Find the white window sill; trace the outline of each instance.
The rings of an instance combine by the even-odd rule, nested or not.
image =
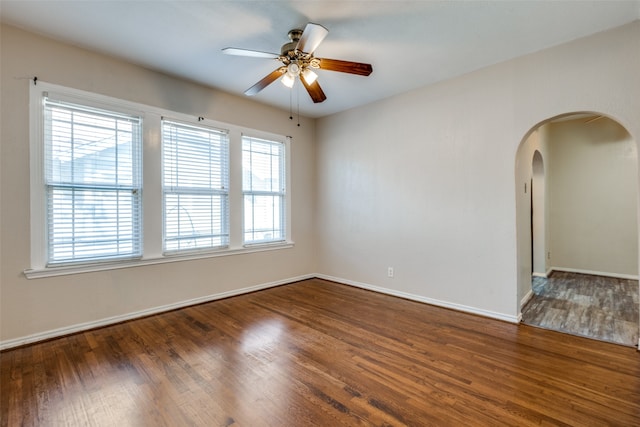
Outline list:
[[[67,265],[37,269],[28,269],[23,272],[27,279],[34,279],[101,271],[168,263],[236,255],[267,251],[285,249],[294,247],[294,242],[278,242],[255,245],[248,245],[244,247],[236,249],[226,249],[209,252],[196,252],[176,254],[169,254],[162,257],[120,261],[92,263]]]

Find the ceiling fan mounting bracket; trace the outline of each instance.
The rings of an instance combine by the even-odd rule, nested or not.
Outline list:
[[[303,30],[301,29],[293,29],[288,32],[288,36],[291,41],[297,43],[300,39],[303,33]]]

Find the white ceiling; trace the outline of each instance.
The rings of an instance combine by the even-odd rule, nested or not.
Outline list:
[[[480,68],[640,19],[640,0],[613,0],[591,1],[574,0],[540,1],[513,0],[491,1],[354,1],[271,1],[79,0],[1,0],[0,15],[4,22],[83,47],[115,56],[140,65],[239,95],[279,65],[275,60],[222,55],[221,49],[230,46],[278,53],[291,28],[303,28],[307,22],[320,23],[330,31],[316,52],[315,56],[371,63],[374,71],[369,78],[323,70],[318,71],[320,83],[328,99],[320,104],[313,104],[304,90],[290,92],[277,81],[253,98],[258,101],[288,110],[293,97],[294,111],[299,101],[300,114],[311,117],[321,117],[472,71]]]

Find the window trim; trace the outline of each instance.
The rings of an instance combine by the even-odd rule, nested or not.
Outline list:
[[[142,266],[172,262],[210,258],[292,248],[294,244],[291,223],[291,142],[289,137],[190,115],[45,82],[39,81],[29,86],[30,166],[30,239],[31,264],[23,272],[28,279],[40,278]],[[142,137],[142,257],[137,259],[106,260],[58,264],[47,267],[46,206],[44,183],[44,164],[43,91],[53,95],[58,99],[82,105],[141,116],[143,122]],[[163,253],[161,117],[195,125],[199,125],[228,131],[229,139],[229,245],[223,248],[205,249],[196,251]],[[285,175],[287,191],[285,197],[285,241],[243,244],[242,179],[242,134],[284,142],[285,147]]]
[[[244,157],[244,138],[251,140],[255,139],[274,144],[281,144],[283,148],[282,157],[280,160],[282,169],[280,178],[284,178],[283,186],[284,190],[279,192],[271,191],[270,192],[257,190],[249,191],[244,189],[244,165],[242,165],[243,171],[243,178],[241,183],[242,187],[242,202],[243,206],[242,215],[242,219],[243,227],[242,231],[243,247],[249,247],[266,244],[272,244],[284,241],[287,241],[289,229],[288,219],[290,214],[289,209],[288,197],[289,189],[288,149],[287,144],[290,138],[282,139],[270,139],[256,136],[252,134],[243,133],[241,139],[241,145],[242,157]],[[249,194],[255,195],[260,193],[264,193],[264,195],[277,196],[281,197],[281,203],[284,205],[281,214],[285,216],[280,220],[284,235],[281,239],[275,240],[260,240],[246,241],[245,217],[246,201],[245,196]]]
[[[48,266],[64,265],[87,262],[101,262],[105,260],[134,259],[140,258],[142,254],[142,138],[143,120],[140,115],[126,113],[112,108],[104,109],[99,109],[92,105],[74,103],[59,100],[54,93],[51,97],[51,92],[45,92],[42,97],[43,105],[43,127],[52,126],[50,131],[54,133],[54,110],[61,110],[69,112],[73,118],[75,113],[114,118],[132,122],[131,161],[131,170],[132,176],[130,184],[124,185],[114,181],[98,183],[74,180],[70,182],[57,180],[50,174],[54,166],[53,157],[53,140],[46,139],[43,131],[42,151],[45,164],[43,169],[44,190],[47,212],[51,212],[51,198],[52,192],[65,190],[82,191],[90,190],[115,192],[128,191],[132,193],[131,219],[132,223],[131,240],[132,247],[130,253],[118,253],[105,256],[79,257],[74,256],[68,259],[56,259],[52,251],[56,248],[55,240],[48,240],[47,250],[45,254]],[[53,222],[51,216],[45,214],[47,237],[51,239]],[[118,214],[127,212],[118,206]],[[74,229],[73,240],[79,239]],[[80,124],[73,119],[73,126]],[[74,209],[77,204],[73,203]]]
[[[160,125],[161,127],[161,152],[162,156],[161,167],[161,174],[163,227],[162,234],[163,246],[162,250],[164,255],[181,254],[195,252],[222,250],[229,248],[230,234],[230,209],[229,205],[230,193],[229,185],[230,181],[230,139],[228,129],[223,129],[200,123],[196,124],[192,123],[188,123],[168,117],[161,117]],[[166,227],[167,212],[165,211],[167,196],[170,194],[178,195],[183,194],[195,194],[192,192],[185,192],[185,188],[179,185],[175,187],[165,185],[165,174],[167,171],[165,163],[167,154],[165,140],[165,123],[174,126],[203,130],[208,132],[217,133],[223,136],[223,141],[221,142],[224,160],[222,159],[221,164],[223,171],[226,175],[222,177],[225,187],[223,190],[208,188],[197,192],[201,194],[213,195],[217,194],[225,196],[224,205],[221,212],[221,220],[223,223],[223,231],[228,235],[223,245],[185,249],[180,248],[176,249],[167,249],[167,231]]]

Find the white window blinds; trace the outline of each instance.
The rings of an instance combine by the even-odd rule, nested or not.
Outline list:
[[[44,97],[44,157],[47,212],[47,264],[110,259],[140,257],[141,251],[141,118],[120,113],[73,104]]]
[[[162,125],[164,221],[164,248],[165,252],[224,247],[228,245],[229,239],[228,166],[228,136],[226,132],[201,126],[197,126],[163,120]]]
[[[282,241],[286,239],[285,220],[285,199],[286,193],[285,182],[285,164],[284,160],[285,145],[280,142],[242,136],[243,170],[244,243],[249,244]]]

